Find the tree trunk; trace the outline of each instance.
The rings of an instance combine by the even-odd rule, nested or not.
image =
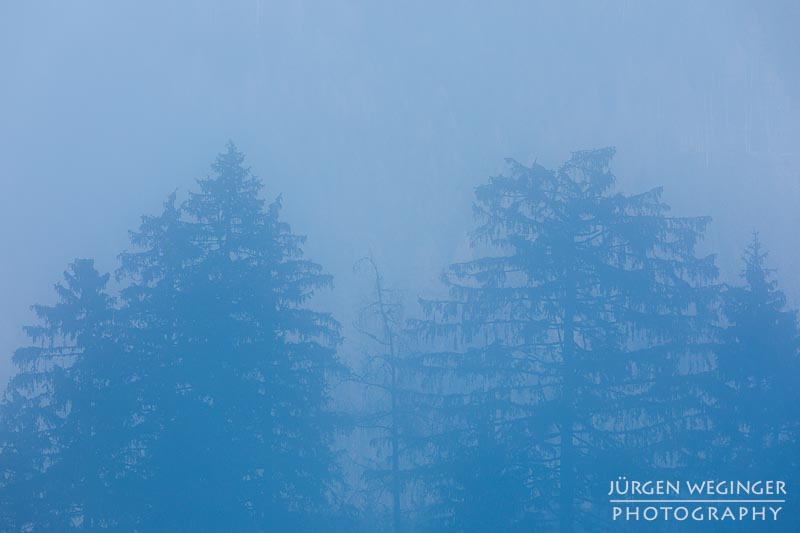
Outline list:
[[[561,448],[560,466],[559,527],[561,533],[571,533],[574,529],[575,469],[575,457],[576,451],[574,446],[575,400],[576,389],[575,376],[574,302],[575,298],[575,289],[574,282],[570,281],[567,286],[563,327],[563,342],[562,346],[563,368],[562,403],[560,440]]]

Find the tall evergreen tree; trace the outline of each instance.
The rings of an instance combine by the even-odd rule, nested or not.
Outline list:
[[[113,327],[113,300],[105,291],[108,275],[100,275],[95,269],[92,260],[80,259],[70,264],[64,275],[64,282],[55,285],[59,301],[53,306],[37,305],[33,307],[40,324],[24,328],[34,344],[16,351],[13,359],[18,371],[8,385],[1,409],[2,437],[0,448],[5,474],[2,485],[4,522],[12,529],[61,530],[72,528],[95,530],[119,524],[121,514],[114,504],[116,481],[124,472],[120,459],[124,454],[125,443],[120,440],[125,432],[117,412],[120,377],[118,365],[120,353]]]
[[[709,219],[671,217],[658,189],[631,196],[611,192],[615,179],[609,168],[613,149],[577,152],[556,171],[509,161],[511,175],[496,177],[477,189],[475,209],[480,221],[471,241],[478,259],[452,265],[443,277],[451,296],[446,300],[422,301],[428,320],[417,323],[418,331],[436,347],[421,355],[427,375],[439,377],[431,432],[418,445],[434,454],[426,476],[438,496],[438,523],[463,531],[475,530],[592,529],[605,505],[608,481],[638,468],[677,468],[691,456],[677,451],[692,440],[686,435],[707,430],[702,389],[714,358],[709,354],[707,325],[714,291],[708,285],[717,274],[712,257],[698,257],[694,249]]]
[[[262,185],[243,164],[244,158],[231,143],[212,166],[213,176],[198,181],[199,189],[180,207],[172,194],[160,215],[144,217],[139,230],[130,234],[134,250],[121,255],[122,308],[104,291],[109,276],[97,274],[90,260],[77,260],[65,274],[65,282],[56,286],[60,301],[53,307],[35,306],[41,324],[26,330],[36,345],[15,352],[16,376],[11,380],[0,410],[0,454],[4,471],[0,481],[3,524],[18,529],[83,530],[313,530],[334,528],[332,490],[338,478],[330,441],[337,419],[328,412],[328,376],[341,370],[335,355],[339,325],[331,316],[307,308],[314,291],[332,284],[319,265],[302,258],[302,242],[279,217],[280,201],[266,206],[259,196]]]
[[[743,255],[742,286],[729,286],[723,297],[723,315],[727,324],[718,354],[718,371],[721,383],[716,420],[721,439],[721,453],[717,467],[717,474],[737,477],[743,475],[755,479],[786,479],[792,483],[792,474],[797,472],[797,443],[800,436],[800,396],[795,382],[800,368],[800,332],[798,328],[796,311],[786,309],[786,298],[774,279],[774,271],[765,266],[767,255],[756,232]]]
[[[152,527],[200,530],[243,529],[310,529],[329,503],[331,484],[336,480],[335,463],[329,445],[335,419],[325,410],[329,395],[325,376],[339,368],[333,348],[338,341],[338,324],[330,316],[304,307],[315,290],[332,284],[319,265],[301,258],[303,238],[291,233],[289,226],[279,220],[280,200],[266,207],[259,195],[263,184],[244,165],[244,157],[231,143],[212,165],[213,175],[198,181],[199,187],[179,210],[170,198],[161,217],[147,218],[132,239],[139,250],[123,255],[123,275],[132,275],[136,281],[125,293],[141,366],[141,404],[149,408],[141,417],[149,422],[141,440],[148,443],[142,472],[153,495],[147,523]]]
[[[130,240],[136,251],[120,254],[121,267],[117,271],[117,280],[130,280],[130,284],[120,292],[125,306],[119,311],[124,323],[123,336],[130,349],[128,356],[133,400],[127,407],[131,416],[136,422],[131,441],[131,481],[128,491],[136,526],[145,530],[157,529],[161,520],[176,528],[177,512],[187,512],[195,495],[191,490],[182,490],[179,469],[180,460],[173,463],[168,454],[180,457],[184,443],[175,436],[178,425],[184,421],[188,422],[190,399],[186,393],[186,377],[181,369],[182,363],[190,354],[190,317],[199,311],[185,289],[188,283],[191,261],[199,255],[199,249],[190,239],[188,223],[183,220],[180,207],[176,205],[176,192],[168,197],[160,216],[144,216],[138,231],[130,232]]]

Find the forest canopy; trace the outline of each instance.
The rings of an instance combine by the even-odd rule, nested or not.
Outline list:
[[[171,193],[157,214],[143,215],[113,273],[99,272],[91,258],[72,261],[55,287],[55,303],[33,305],[37,321],[24,328],[30,342],[13,353],[15,369],[0,405],[0,523],[9,531],[115,530],[120,531],[597,531],[611,528],[607,485],[626,473],[658,479],[785,479],[791,492],[798,473],[798,361],[800,341],[796,311],[789,309],[758,233],[743,248],[740,279],[720,280],[714,257],[698,250],[711,218],[672,215],[659,187],[630,195],[616,190],[612,148],[578,151],[556,169],[509,160],[506,172],[476,188],[469,260],[448,265],[441,276],[442,296],[423,297],[410,309],[373,255],[351,259],[370,287],[354,324],[355,339],[345,344],[338,318],[313,306],[316,293],[337,290],[323,266],[304,256],[305,237],[294,233],[281,216],[282,197],[266,201],[264,185],[231,142],[183,201]],[[789,515],[782,525],[800,525]]]

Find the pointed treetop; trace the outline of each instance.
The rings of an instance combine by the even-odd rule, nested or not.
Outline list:
[[[744,268],[740,275],[745,280],[748,287],[755,292],[768,293],[775,290],[776,283],[770,279],[775,270],[766,268],[765,261],[768,254],[764,249],[759,237],[759,232],[753,229],[751,242],[746,248],[743,255]]]
[[[215,161],[212,165],[212,169],[218,174],[223,175],[232,170],[238,170],[244,175],[249,174],[249,167],[243,167],[245,157],[244,153],[240,152],[232,140],[229,140],[226,145],[226,149],[223,153],[218,154]]]
[[[32,309],[45,326],[33,326],[24,328],[27,334],[35,340],[40,339],[49,330],[59,331],[62,335],[75,339],[88,332],[113,303],[113,299],[104,292],[109,279],[109,274],[101,274],[96,270],[92,259],[75,259],[64,273],[64,282],[59,282],[54,286],[59,300],[54,306],[34,305]]]
[[[227,219],[237,210],[243,210],[253,216],[262,209],[263,203],[259,196],[263,186],[261,180],[253,175],[249,166],[245,166],[245,155],[237,149],[233,142],[229,141],[224,152],[220,153],[211,166],[213,174],[205,178],[197,179],[200,192],[189,192],[189,199],[184,205],[188,213],[202,219]]]

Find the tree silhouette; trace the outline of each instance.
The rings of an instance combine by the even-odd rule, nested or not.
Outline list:
[[[198,181],[199,187],[179,210],[171,196],[161,217],[146,219],[131,241],[141,249],[123,255],[123,275],[132,275],[137,281],[124,292],[141,357],[142,389],[147,395],[142,404],[151,406],[149,448],[145,475],[152,476],[147,488],[152,491],[150,519],[153,525],[201,530],[310,527],[327,505],[336,467],[329,446],[334,419],[325,411],[328,400],[326,374],[339,370],[333,347],[338,341],[338,324],[328,315],[303,307],[315,290],[332,284],[317,264],[301,258],[303,238],[292,234],[288,225],[279,220],[280,200],[266,207],[258,195],[263,185],[243,165],[244,157],[231,143],[212,165],[213,176]]]
[[[404,426],[407,413],[404,409],[404,397],[410,393],[404,380],[403,371],[403,353],[407,349],[405,327],[403,321],[403,308],[399,292],[388,287],[372,255],[358,260],[353,270],[364,270],[371,279],[373,286],[369,299],[359,310],[355,326],[356,330],[369,341],[371,348],[361,374],[354,374],[358,381],[365,389],[367,413],[359,417],[358,426],[372,433],[371,444],[378,455],[377,465],[367,471],[368,476],[377,481],[381,487],[386,487],[391,499],[391,529],[396,533],[404,529],[403,516],[404,473],[401,467],[404,443]]]
[[[329,315],[308,309],[308,301],[316,290],[332,285],[320,266],[302,258],[302,241],[279,217],[280,200],[267,206],[259,196],[263,185],[244,165],[244,157],[231,143],[212,165],[212,176],[198,181],[199,188],[179,207],[173,193],[158,216],[144,216],[139,230],[131,233],[132,250],[120,255],[121,308],[104,291],[109,275],[99,276],[88,259],[74,262],[65,275],[66,283],[55,286],[61,300],[55,307],[35,306],[42,324],[26,331],[40,345],[16,351],[17,374],[10,383],[2,408],[3,510],[7,523],[26,529],[221,530],[309,530],[335,528],[333,490],[338,480],[337,465],[329,444],[338,419],[328,411],[328,378],[342,370],[334,352],[339,340],[339,324]]]
[[[333,284],[321,266],[303,257],[303,241],[280,217],[281,199],[265,203],[262,183],[245,164],[244,156],[231,142],[183,203],[171,193],[159,214],[144,216],[117,268],[118,297],[108,292],[109,275],[99,273],[89,258],[72,261],[56,287],[56,304],[33,306],[38,323],[24,328],[31,344],[14,352],[15,369],[0,406],[0,530],[238,531],[328,531],[354,528],[333,439],[344,418],[332,411],[332,379],[348,375],[365,402],[353,417],[360,432],[340,435],[366,480],[361,522],[365,530],[422,531],[594,531],[608,528],[608,482],[622,475],[655,479],[793,479],[798,469],[800,337],[796,312],[788,310],[757,234],[745,251],[741,285],[718,287],[713,256],[699,256],[696,250],[709,218],[671,216],[658,188],[633,196],[614,191],[613,148],[576,152],[556,170],[509,161],[509,172],[477,188],[470,260],[450,265],[442,277],[447,297],[420,300],[422,318],[405,320],[400,292],[390,289],[373,257],[355,263],[370,278],[370,295],[353,324],[367,347],[364,366],[347,373],[335,352],[341,341],[337,320],[312,308],[312,295]]]
[[[594,527],[603,504],[600,486],[633,467],[678,467],[688,459],[676,454],[676,438],[687,443],[686,433],[706,427],[701,389],[713,361],[707,341],[707,323],[715,291],[705,285],[717,276],[712,257],[696,257],[694,249],[709,219],[669,217],[659,189],[631,196],[610,193],[615,180],[609,169],[613,149],[577,152],[556,171],[509,161],[510,176],[496,177],[477,189],[475,211],[481,222],[473,234],[472,246],[479,259],[452,265],[443,277],[451,296],[446,300],[422,301],[428,320],[417,323],[419,334],[439,344],[439,349],[424,355],[428,373],[439,373],[446,386],[440,398],[440,430],[424,442],[434,450],[437,476],[431,476],[431,484],[439,493],[442,520],[462,530],[515,530],[557,526],[563,532]],[[492,517],[492,524],[477,524],[470,516]]]
[[[800,417],[795,379],[800,368],[798,359],[800,344],[796,312],[786,310],[786,298],[773,279],[774,271],[765,266],[767,255],[756,232],[743,255],[742,286],[729,286],[723,297],[723,315],[727,324],[718,353],[718,371],[721,383],[715,420],[721,436],[721,453],[717,470],[728,475],[744,472],[754,479],[792,479],[791,473],[797,469],[796,450]]]
[[[64,529],[75,526],[90,530],[113,526],[120,521],[121,514],[115,504],[116,479],[124,474],[125,428],[114,401],[121,399],[124,389],[118,365],[120,353],[113,325],[113,300],[105,291],[109,276],[97,273],[92,260],[80,259],[70,264],[64,275],[64,282],[55,285],[58,301],[54,306],[37,305],[33,307],[40,324],[24,328],[34,345],[16,350],[13,359],[18,371],[8,385],[2,407],[2,456],[6,475],[2,485],[4,522],[11,528]]]

